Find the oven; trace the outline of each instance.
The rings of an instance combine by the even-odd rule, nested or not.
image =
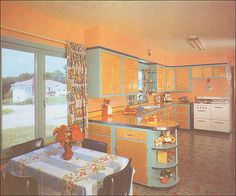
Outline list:
[[[194,129],[201,130],[205,130],[223,132],[230,132],[230,109],[229,98],[225,97],[197,97],[195,98],[194,109]]]

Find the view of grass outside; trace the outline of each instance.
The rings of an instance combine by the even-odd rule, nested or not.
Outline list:
[[[46,63],[45,76],[45,95],[46,107],[45,116],[46,130],[38,130],[35,126],[37,119],[35,119],[35,88],[34,75],[35,59],[33,53],[3,48],[2,51],[2,79],[1,77],[2,85],[2,98],[1,102],[2,106],[1,110],[2,114],[1,130],[2,134],[2,148],[4,149],[17,144],[29,141],[35,138],[35,132],[46,132],[46,136],[52,136],[54,128],[63,124],[67,124],[67,112],[66,89],[66,59],[57,57],[45,56]]]

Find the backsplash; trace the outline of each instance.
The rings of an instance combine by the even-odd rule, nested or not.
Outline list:
[[[97,111],[102,109],[102,104],[104,99],[102,98],[88,98],[88,112]],[[110,103],[112,106],[113,107],[122,106],[127,105],[127,97],[125,96],[120,96],[118,97],[110,97],[109,100],[110,98]]]
[[[193,79],[192,82],[192,91],[190,92],[184,92],[180,93],[176,92],[171,93],[172,98],[177,98],[183,96],[187,96],[193,101],[196,95],[197,96],[224,96],[229,97],[230,95],[230,81],[229,79],[221,78],[219,79],[211,79],[210,83],[209,83],[213,88],[211,91],[207,90],[206,86],[207,84],[206,79]]]

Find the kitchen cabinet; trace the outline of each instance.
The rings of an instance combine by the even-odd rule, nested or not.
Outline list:
[[[98,141],[100,141],[106,143],[108,148],[108,153],[112,153],[112,141],[111,134],[112,136],[111,132],[112,134],[111,129],[111,127],[98,124],[89,123],[88,130],[88,138],[91,139]]]
[[[141,184],[147,184],[147,149],[146,145],[147,137],[145,132],[138,131],[133,129],[129,129],[117,128],[116,131],[116,154],[122,156],[133,159],[132,160],[132,165],[135,169],[134,181]]]
[[[212,76],[212,67],[210,66],[202,66],[201,69],[202,73],[202,77],[207,78],[211,78]]]
[[[167,70],[167,86],[166,90],[169,91],[174,91],[175,89],[175,68],[169,68],[169,67],[165,70]]]
[[[213,77],[220,78],[226,77],[226,65],[221,65],[219,66],[214,66],[212,67]]]
[[[121,94],[121,57],[118,55],[103,51],[102,51],[101,55],[102,77],[102,95],[107,95],[112,94],[112,95],[116,94],[117,95]]]
[[[176,104],[176,112],[175,121],[179,123],[179,128],[186,129],[190,129],[190,105],[188,104]]]
[[[193,66],[192,69],[192,78],[201,78],[202,76],[202,71],[201,66]]]
[[[190,69],[191,68],[187,67],[176,68],[178,67],[175,68],[176,74],[176,83],[175,90],[178,91],[189,91],[191,88],[191,82],[190,73]]]
[[[210,65],[193,66],[192,67],[192,78],[200,78],[198,79],[205,78],[223,78],[227,76],[226,71],[226,64],[222,64],[216,65],[212,64]]]
[[[138,91],[138,61],[135,59],[128,58],[124,58],[124,92],[125,94],[132,93],[137,93]]]
[[[160,91],[166,91],[166,67],[164,66],[159,66],[158,64],[157,71],[157,90]]]
[[[88,96],[95,98],[105,98],[119,96],[123,96],[129,93],[133,93],[138,92],[138,63],[137,58],[133,57],[101,47],[94,47],[96,48],[86,49],[86,57],[88,81]]]

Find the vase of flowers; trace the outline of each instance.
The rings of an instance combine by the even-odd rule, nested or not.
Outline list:
[[[80,127],[76,124],[69,125],[71,126],[61,125],[61,126],[54,129],[53,134],[55,137],[56,141],[57,141],[63,146],[65,151],[62,156],[64,160],[70,160],[72,157],[73,156],[72,145],[75,145],[82,141],[85,135],[82,131],[81,133]]]

